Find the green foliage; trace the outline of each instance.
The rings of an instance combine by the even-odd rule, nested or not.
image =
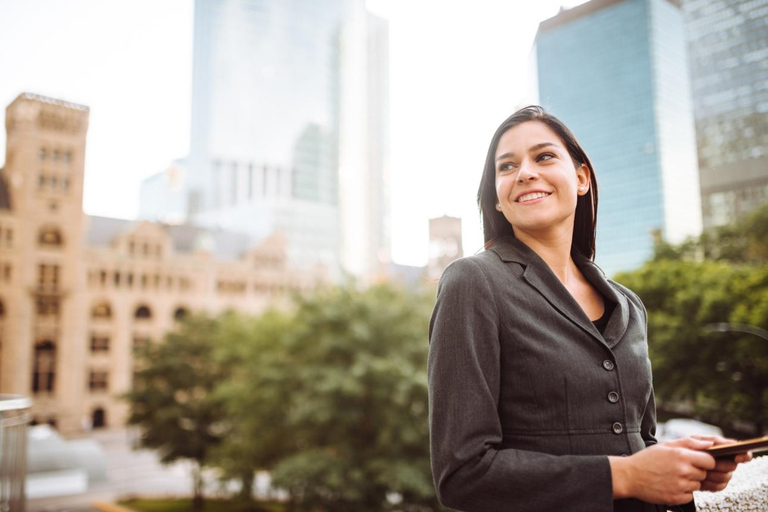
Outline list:
[[[691,238],[678,245],[672,245],[661,241],[655,248],[654,260],[724,261],[739,264],[764,264],[768,262],[768,204],[755,210],[734,224],[722,226],[706,231],[696,238]]]
[[[223,401],[227,420],[227,430],[223,443],[216,447],[213,453],[217,466],[223,470],[223,478],[239,478],[243,482],[241,496],[248,499],[251,494],[251,482],[256,471],[273,468],[283,457],[292,452],[295,443],[288,434],[287,408],[291,398],[292,388],[288,378],[293,370],[291,359],[287,349],[289,339],[295,329],[295,319],[293,315],[275,310],[269,310],[256,319],[229,314],[221,318],[220,328],[217,334],[217,360],[228,369],[227,377],[216,390],[216,396]]]
[[[296,330],[287,345],[293,370],[288,380],[292,389],[288,420],[295,447],[294,454],[276,465],[273,477],[277,485],[291,490],[302,503],[328,507],[333,510],[384,510],[387,506],[386,493],[398,493],[402,498],[401,508],[436,505],[429,464],[426,363],[428,348],[427,329],[431,300],[424,296],[413,295],[389,286],[377,286],[364,291],[349,288],[325,290],[314,297],[298,301]]]
[[[764,207],[735,225],[716,229],[677,246],[658,244],[654,259],[636,271],[618,275],[616,279],[636,292],[643,300],[649,315],[649,349],[654,368],[655,389],[660,403],[690,403],[698,415],[709,422],[729,426],[738,421],[751,423],[759,433],[768,428],[768,341],[753,334],[734,332],[714,332],[713,323],[746,324],[768,330],[768,227],[768,207]]]
[[[133,389],[126,396],[130,406],[129,424],[138,426],[142,429],[141,446],[158,450],[162,463],[169,463],[179,459],[188,459],[197,462],[193,472],[195,502],[198,507],[202,505],[202,482],[200,472],[207,462],[210,449],[220,442],[222,430],[223,402],[212,393],[224,377],[224,369],[214,358],[214,345],[212,341],[219,326],[218,321],[202,316],[194,316],[185,320],[178,331],[167,334],[164,341],[159,343],[149,343],[135,352],[136,367]]]
[[[311,296],[296,299],[291,311],[268,310],[254,319],[229,312],[217,318],[192,317],[162,343],[152,344],[137,358],[142,368],[137,374],[135,390],[128,395],[132,407],[131,423],[144,427],[143,446],[159,449],[164,462],[187,457],[220,469],[223,478],[243,481],[241,498],[251,499],[251,484],[256,470],[270,471],[274,486],[288,491],[295,506],[338,511],[417,510],[437,508],[429,461],[427,368],[428,324],[434,294],[409,291],[389,285],[374,286],[363,291],[352,286],[322,289]]]

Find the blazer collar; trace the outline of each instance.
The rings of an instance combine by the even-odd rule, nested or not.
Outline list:
[[[627,329],[629,317],[629,304],[624,294],[615,289],[599,267],[577,251],[573,251],[572,258],[585,277],[605,298],[617,304],[603,334],[600,333],[578,303],[542,259],[531,249],[513,236],[500,237],[490,249],[498,255],[502,261],[519,263],[525,268],[523,276],[527,283],[539,292],[557,311],[591,335],[598,341],[611,348],[620,341]]]

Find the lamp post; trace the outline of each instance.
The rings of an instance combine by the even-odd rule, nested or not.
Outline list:
[[[768,342],[768,330],[747,324],[735,323],[714,323],[705,325],[704,329],[709,332],[735,332],[752,334],[761,338]],[[758,384],[757,388],[753,391],[756,395],[756,402],[760,403],[764,390],[766,376],[761,373],[757,367],[753,365],[752,369],[755,379]],[[758,434],[762,434],[764,424],[760,418],[757,423]]]
[[[709,332],[741,332],[755,335],[767,341],[768,341],[768,330],[763,329],[752,325],[737,323],[714,323],[705,325],[704,328]]]

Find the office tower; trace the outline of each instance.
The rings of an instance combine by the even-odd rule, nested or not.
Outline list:
[[[5,166],[0,172],[0,392],[30,396],[33,400],[32,414],[34,423],[51,423],[64,433],[77,433],[87,424],[95,428],[123,425],[127,417],[127,403],[120,398],[132,386],[133,346],[161,339],[187,313],[204,311],[214,315],[229,310],[256,315],[269,306],[287,305],[289,294],[306,292],[328,279],[325,273],[296,269],[288,264],[285,238],[276,233],[254,245],[248,236],[216,229],[86,216],[82,209],[85,149],[90,109],[68,102],[26,93],[15,99],[6,110],[7,148]]]
[[[535,43],[539,102],[568,125],[581,143],[594,165],[599,187],[599,204],[596,260],[608,274],[637,267],[652,255],[654,236],[674,243],[701,232],[701,212],[692,101],[690,93],[683,15],[678,2],[673,0],[593,0],[585,4],[564,11],[540,24]]]
[[[186,164],[184,217],[200,224],[241,231],[259,239],[278,231],[287,235],[289,260],[304,267],[321,264],[335,272],[341,265],[353,274],[364,275],[389,256],[387,179],[388,141],[388,99],[387,23],[367,12],[363,0],[195,0],[195,14],[191,146]],[[151,196],[161,197],[162,179],[147,184],[141,211],[150,218],[161,206],[152,204]]]
[[[434,218],[429,220],[429,258],[427,268],[427,274],[430,279],[439,279],[446,267],[453,261],[463,256],[462,238],[461,219],[444,215],[443,217]]]
[[[761,204],[768,202],[768,66],[768,1],[722,0],[685,0],[683,4],[686,25],[697,139],[704,227],[708,228],[729,223]]]

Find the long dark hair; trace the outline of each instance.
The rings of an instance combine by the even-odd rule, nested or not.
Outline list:
[[[578,250],[589,259],[594,260],[595,250],[596,219],[598,202],[598,191],[596,177],[591,162],[571,131],[558,119],[545,111],[542,107],[533,105],[520,109],[504,121],[495,132],[491,141],[478,192],[478,206],[481,214],[485,245],[489,248],[498,237],[508,235],[515,236],[511,224],[495,207],[497,200],[495,183],[496,175],[495,157],[500,138],[509,129],[528,121],[538,121],[543,123],[555,132],[565,145],[576,167],[586,165],[590,171],[590,188],[586,194],[578,197],[575,213],[572,247]]]

